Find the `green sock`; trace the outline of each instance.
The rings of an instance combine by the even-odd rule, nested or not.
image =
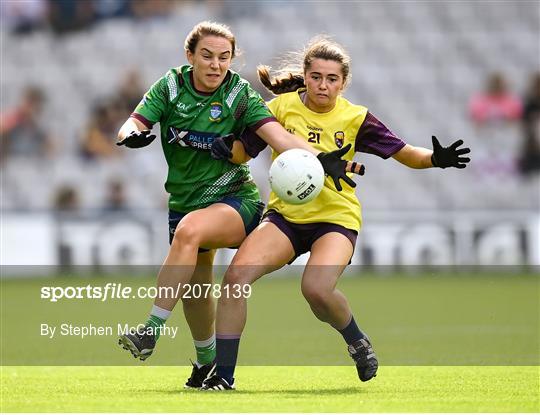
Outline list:
[[[165,326],[165,324],[166,320],[163,319],[154,315],[150,315],[146,323],[146,326],[151,327],[155,329],[155,341],[156,339],[157,341],[160,336],[161,332],[161,328]]]
[[[197,363],[200,365],[206,365],[211,363],[215,361],[216,355],[216,345],[215,334],[207,340],[200,341],[194,340],[197,358]]]
[[[169,317],[172,311],[167,310],[153,304],[150,314],[145,326],[152,327],[155,331],[155,341],[159,338],[161,333],[161,329],[165,326],[166,321]]]

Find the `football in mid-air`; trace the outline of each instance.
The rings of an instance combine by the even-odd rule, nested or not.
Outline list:
[[[325,174],[322,166],[316,156],[305,150],[301,149],[292,149],[284,152],[277,157],[273,162],[269,171],[269,182],[274,193],[282,200],[287,203],[297,205],[306,203],[315,199],[324,187]]]

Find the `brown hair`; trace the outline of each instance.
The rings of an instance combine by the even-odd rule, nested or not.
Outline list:
[[[344,48],[339,44],[325,36],[317,36],[311,40],[302,52],[293,52],[284,62],[283,67],[278,70],[276,75],[272,81],[270,77],[270,67],[263,65],[257,66],[257,73],[262,84],[269,90],[275,94],[280,94],[295,91],[300,88],[305,87],[304,74],[311,66],[314,59],[318,59],[331,60],[341,64],[342,73],[345,87],[350,81],[350,57]],[[303,62],[300,68],[299,61]]]
[[[184,45],[185,50],[190,51],[193,55],[195,52],[196,46],[201,39],[206,36],[214,36],[226,38],[231,43],[232,49],[232,58],[235,58],[236,46],[236,39],[229,27],[223,24],[209,21],[203,21],[196,25],[187,36]]]

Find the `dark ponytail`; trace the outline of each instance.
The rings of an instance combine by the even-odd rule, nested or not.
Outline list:
[[[293,92],[301,88],[305,87],[304,78],[302,74],[289,72],[290,73],[274,77],[273,82],[270,78],[270,69],[268,66],[260,65],[257,68],[257,73],[260,81],[267,89],[277,95],[289,92]]]

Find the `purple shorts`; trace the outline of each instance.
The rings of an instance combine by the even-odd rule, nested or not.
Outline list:
[[[322,236],[331,232],[335,232],[345,235],[350,241],[354,250],[358,233],[355,231],[344,227],[340,225],[324,222],[304,224],[297,224],[289,222],[280,214],[273,210],[269,210],[263,217],[262,222],[270,222],[277,226],[287,237],[290,241],[295,252],[295,258],[292,259],[291,262],[299,256],[310,251],[314,242]]]

